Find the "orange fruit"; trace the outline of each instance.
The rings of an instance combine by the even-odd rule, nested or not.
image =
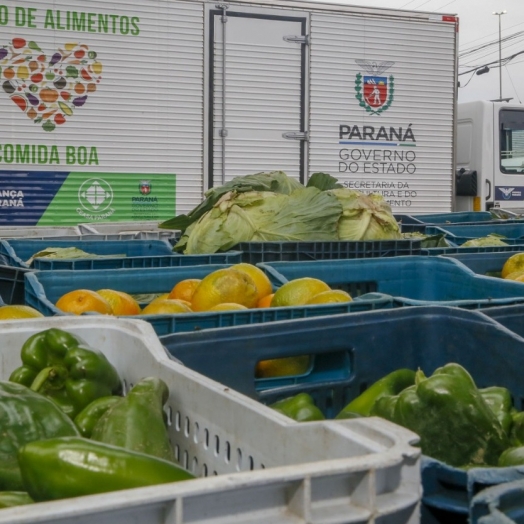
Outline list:
[[[84,289],[78,289],[64,294],[56,303],[57,308],[65,312],[79,315],[85,312],[96,312],[104,314],[112,314],[112,308],[109,302],[95,291]]]
[[[247,263],[241,263],[232,266],[232,268],[246,273],[254,280],[258,293],[258,300],[272,293],[273,289],[270,281],[266,274],[261,269],[254,265]]]
[[[114,315],[136,315],[141,312],[141,308],[135,299],[130,295],[124,292],[110,289],[102,289],[97,291],[97,293],[108,301],[112,308]]]
[[[259,300],[257,304],[257,308],[263,308],[270,307],[272,299],[273,299],[274,295],[274,293],[270,293],[272,294],[267,295]]]
[[[522,282],[524,281],[524,270],[519,270],[509,274],[509,275],[505,277],[505,279],[510,280]]]
[[[164,293],[151,300],[150,304],[156,301],[161,300],[165,300],[169,298],[170,293]]]
[[[243,310],[247,310],[248,308],[247,307],[237,303],[221,303],[214,306],[207,310],[208,311],[226,311]]]
[[[351,296],[346,292],[342,290],[328,290],[320,293],[314,296],[306,303],[307,305],[316,304],[341,303],[350,302],[352,301]]]
[[[175,299],[173,300],[177,300],[182,303],[189,307],[192,311],[192,306],[191,302],[186,300],[180,299]],[[172,300],[174,299],[169,299]]]
[[[301,355],[303,356],[291,357],[287,357],[276,359],[266,360],[258,362],[255,369],[255,378],[265,378],[301,375],[308,371],[310,364],[310,355]]]
[[[271,303],[271,307],[299,306],[305,304],[316,295],[325,291],[329,291],[330,287],[324,282],[318,279],[309,277],[302,277],[304,278],[295,279],[288,282],[281,286],[276,292]]]
[[[195,290],[198,285],[201,281],[201,279],[186,279],[179,282],[174,286],[169,294],[169,299],[180,299],[191,302],[192,297]]]
[[[35,309],[29,306],[21,305],[5,305],[0,307],[0,320],[23,319],[44,317],[44,315]]]
[[[160,314],[168,314],[191,313],[192,311],[190,307],[186,305],[183,301],[175,299],[166,299],[162,300],[156,300],[149,304],[142,310],[142,314],[146,315],[153,314],[153,315]]]
[[[502,270],[501,274],[502,278],[507,278],[507,276],[514,272],[519,271],[524,271],[524,252],[522,253],[517,253],[508,258],[504,264]]]
[[[516,270],[506,275],[504,278],[510,280],[516,280],[520,275],[524,274],[524,270]]]
[[[248,308],[252,308],[256,306],[258,299],[258,292],[254,281],[247,273],[230,268],[223,268],[215,271],[204,277],[195,290],[191,301],[194,311],[206,311],[218,304],[225,303],[237,303],[243,305]]]

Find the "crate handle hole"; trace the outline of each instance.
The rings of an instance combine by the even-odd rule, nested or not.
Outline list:
[[[197,443],[199,442],[199,426],[198,422],[195,422],[194,427],[194,442]]]

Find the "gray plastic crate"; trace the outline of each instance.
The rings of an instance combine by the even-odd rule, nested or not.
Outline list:
[[[80,336],[90,345],[101,350],[118,370],[126,390],[145,376],[156,376],[165,381],[170,390],[167,406],[168,429],[178,463],[200,478],[181,482],[42,503],[0,510],[0,524],[222,524],[229,523],[272,524],[340,523],[369,524],[418,524],[421,493],[420,474],[420,451],[411,445],[417,441],[416,434],[377,418],[358,421],[317,422],[299,425],[280,414],[195,372],[169,359],[151,327],[144,321],[97,317],[59,317],[1,323],[0,344],[3,348],[0,363],[0,378],[5,380],[20,363],[20,347],[32,334],[51,327],[66,329]]]

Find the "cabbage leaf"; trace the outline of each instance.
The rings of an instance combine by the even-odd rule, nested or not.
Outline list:
[[[210,253],[227,250],[240,242],[251,241],[338,241],[337,225],[343,209],[337,198],[328,192],[319,190],[313,187],[306,188],[302,187],[290,194],[276,193],[265,191],[238,192],[232,191],[222,196],[212,209],[206,213],[186,231],[175,249],[183,248],[185,254]]]
[[[296,190],[305,188],[299,181],[287,176],[285,172],[281,171],[275,171],[266,173],[263,172],[254,174],[236,177],[223,185],[209,189],[205,194],[205,199],[188,214],[182,214],[163,222],[158,225],[159,228],[185,231],[189,226],[209,211],[221,200],[223,196],[232,191],[238,193],[256,191],[289,194]]]
[[[401,238],[400,228],[392,213],[390,206],[380,194],[366,194],[350,189],[345,188],[341,189],[333,189],[327,192],[337,197],[342,206],[343,211],[338,226],[338,235],[340,240],[352,241],[397,239]]]

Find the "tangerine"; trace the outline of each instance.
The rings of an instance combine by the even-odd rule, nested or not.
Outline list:
[[[109,315],[113,313],[111,305],[106,299],[94,291],[86,289],[79,289],[67,293],[60,297],[55,306],[62,311],[74,314],[79,315],[85,312],[96,312]]]
[[[524,252],[520,253],[517,253],[508,258],[504,264],[502,270],[501,274],[502,278],[507,278],[511,273],[524,270]]]
[[[243,310],[247,310],[248,308],[247,307],[237,303],[220,303],[207,310],[210,311],[226,311]]]
[[[23,305],[5,305],[0,307],[0,320],[20,319],[35,318],[44,317],[44,315],[35,309],[29,306]]]
[[[346,292],[342,290],[329,290],[320,293],[314,296],[306,303],[307,305],[318,304],[341,303],[351,302],[352,300],[351,296]]]
[[[299,306],[305,304],[316,295],[325,291],[329,291],[330,287],[324,282],[318,279],[309,277],[304,277],[289,281],[284,284],[276,291],[272,301],[271,302],[271,307]]]
[[[247,263],[238,263],[240,264],[233,265],[232,268],[246,273],[254,280],[258,293],[258,300],[272,293],[273,289],[270,281],[266,274],[261,269],[254,265]]]
[[[114,315],[136,315],[140,313],[141,309],[137,301],[132,296],[127,293],[120,291],[109,289],[102,289],[97,291],[97,293],[108,301],[112,308]]]
[[[258,292],[254,281],[247,273],[231,268],[223,268],[215,271],[204,277],[195,290],[191,302],[194,311],[206,311],[218,304],[225,303],[235,303],[240,304],[248,308],[252,308],[256,306],[258,299]]]
[[[146,315],[167,314],[192,313],[192,311],[190,307],[186,305],[183,301],[175,299],[165,299],[163,300],[156,300],[149,304],[142,310],[142,314]]]
[[[192,297],[196,288],[201,281],[201,279],[186,279],[177,283],[173,288],[169,294],[169,299],[181,299],[186,301],[191,302]]]
[[[266,308],[271,306],[271,303],[274,296],[274,293],[270,293],[272,294],[267,295],[259,300],[257,304],[257,308]]]

